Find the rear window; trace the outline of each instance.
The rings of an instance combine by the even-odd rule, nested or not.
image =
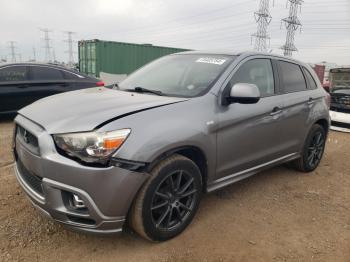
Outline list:
[[[27,66],[11,66],[10,67],[0,68],[0,81],[8,82],[11,81],[24,81],[28,80]]]
[[[77,73],[71,73],[67,71],[62,71],[64,75],[64,78],[67,79],[72,80],[85,79],[85,77]]]
[[[316,89],[317,87],[317,85],[314,79],[309,71],[305,68],[304,69],[305,75],[309,85],[310,90],[311,89]]]
[[[295,92],[302,91],[306,90],[306,83],[303,74],[299,65],[283,61],[279,61],[279,63],[281,71],[282,79],[282,83],[284,90],[285,93]]]
[[[64,79],[61,70],[60,70],[53,68],[42,66],[44,67],[38,66],[32,66],[31,69],[31,79],[34,80],[62,80]]]

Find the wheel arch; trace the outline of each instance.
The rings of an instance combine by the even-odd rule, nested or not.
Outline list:
[[[174,154],[178,154],[188,158],[194,162],[198,167],[200,171],[202,179],[203,188],[201,189],[205,190],[207,185],[208,173],[208,164],[207,157],[203,150],[197,146],[189,145],[185,146],[182,146],[170,149],[160,154],[148,165],[147,170],[148,171],[152,170],[159,162]]]
[[[318,119],[317,122],[316,120],[314,124],[318,124],[322,127],[323,127],[326,133],[327,134],[329,130],[329,121],[324,118],[320,118],[322,119]]]

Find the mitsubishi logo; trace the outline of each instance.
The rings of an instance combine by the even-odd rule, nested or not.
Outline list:
[[[26,130],[24,130],[23,136],[23,140],[27,143],[29,143],[28,134]]]

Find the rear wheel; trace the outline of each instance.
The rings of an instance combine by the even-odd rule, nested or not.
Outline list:
[[[197,210],[199,204],[202,188],[201,175],[199,169],[194,162],[187,158],[180,155],[174,155],[159,163],[151,172],[151,177],[142,188],[137,197],[131,211],[131,219],[130,223],[134,230],[142,236],[153,241],[163,241],[174,237],[182,232],[192,220]]]
[[[304,172],[310,172],[317,168],[320,162],[323,155],[326,141],[326,133],[323,127],[317,124],[315,124],[311,129],[305,142],[301,158],[296,160],[294,163],[294,167],[298,170]]]

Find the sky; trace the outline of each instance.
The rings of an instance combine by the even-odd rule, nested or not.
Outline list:
[[[172,0],[61,0],[57,1],[51,0],[0,0],[0,58],[10,58],[9,41],[15,41],[17,57],[23,61],[33,58],[35,47],[37,60],[43,60],[45,56],[43,33],[38,29],[47,27],[50,31],[51,44],[57,60],[62,61],[68,61],[66,37],[65,31],[74,31],[74,49],[77,53],[78,40],[98,39],[134,43],[149,43],[154,45],[185,48],[199,50],[224,50],[235,51],[250,50],[254,48],[254,40],[251,36],[257,28],[253,12],[258,10],[259,0]],[[342,65],[350,65],[350,0],[305,0],[298,11],[299,17],[303,27],[295,33],[295,42],[298,52],[293,53],[293,57],[305,62],[314,63],[325,61]],[[287,0],[270,0],[270,10],[272,18],[268,31],[271,39],[269,49],[272,53],[282,54],[280,47],[285,43],[286,30],[280,19],[288,16]],[[78,56],[75,52],[74,57],[77,62]]]

